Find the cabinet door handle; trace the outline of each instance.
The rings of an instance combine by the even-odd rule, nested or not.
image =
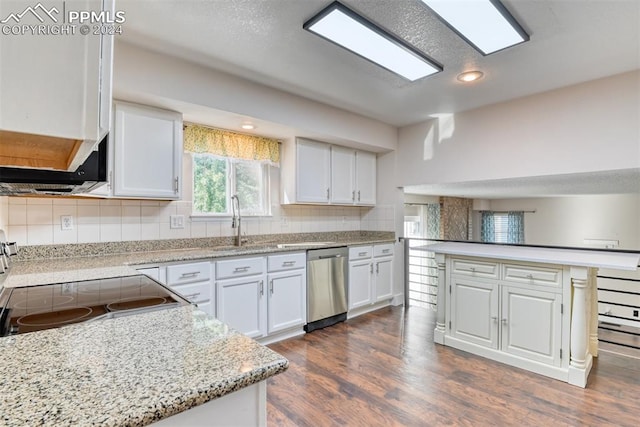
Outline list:
[[[262,279],[260,282],[260,294],[261,296],[264,295],[264,282]]]
[[[353,190],[352,193],[352,201],[355,201],[355,190]]]
[[[175,180],[175,193],[178,193],[179,191],[179,177],[176,177]]]
[[[370,273],[373,274],[373,264],[370,264]]]
[[[189,300],[190,301],[195,300],[201,293],[199,292],[188,295],[185,295],[185,299]]]
[[[491,316],[491,319],[495,322],[497,322],[498,318],[497,316]]]
[[[330,200],[330,188],[327,188],[326,193],[327,200]]]
[[[270,280],[270,292],[273,296],[274,290],[273,280]]]
[[[376,274],[379,274],[379,263],[376,263]]]
[[[195,271],[193,272],[186,272],[181,274],[181,277],[185,277],[184,278],[197,276],[200,272],[199,271]]]
[[[507,324],[507,320],[506,318],[502,318],[502,320],[501,320],[503,325],[506,325]]]
[[[359,189],[357,193],[358,193],[358,201],[362,200],[361,199],[361,193]]]

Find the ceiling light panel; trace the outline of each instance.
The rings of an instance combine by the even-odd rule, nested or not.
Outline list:
[[[334,2],[304,24],[303,28],[344,48],[378,65],[411,81],[417,80],[442,71],[442,66],[413,47],[354,12],[338,2]]]
[[[498,0],[420,0],[434,12],[453,30],[457,33],[471,45],[485,55],[493,53],[529,40],[529,36],[508,11]]]

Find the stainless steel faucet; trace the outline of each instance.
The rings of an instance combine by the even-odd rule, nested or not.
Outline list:
[[[239,199],[237,195],[233,195],[231,198],[232,210],[233,215],[232,220],[232,228],[237,229],[237,232],[234,241],[235,246],[242,246],[241,227],[241,223],[240,204]]]

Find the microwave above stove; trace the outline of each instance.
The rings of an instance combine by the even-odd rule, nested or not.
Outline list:
[[[4,288],[0,298],[0,336],[13,335],[60,327],[88,321],[95,321],[181,306],[190,304],[189,302],[163,285],[144,275],[130,276],[24,287]]]

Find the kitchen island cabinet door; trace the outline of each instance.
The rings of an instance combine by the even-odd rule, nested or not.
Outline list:
[[[499,314],[499,293],[497,284],[453,276],[450,291],[451,295],[449,327],[451,335],[457,338],[479,345],[494,349],[498,348],[499,336],[498,332]]]
[[[231,327],[252,338],[258,338],[266,335],[267,313],[265,275],[243,277],[235,279],[217,281],[217,318]]]
[[[180,113],[127,103],[117,102],[115,106],[115,127],[113,173],[113,196],[159,199],[179,199],[181,194],[181,173],[183,140],[182,135],[182,117]]]
[[[561,355],[562,329],[561,319],[562,313],[562,294],[528,289],[518,287],[506,286],[502,288],[501,316],[502,338],[502,351],[518,356],[555,366],[561,366]]]
[[[269,286],[268,309],[268,333],[271,334],[298,326],[303,326],[306,322],[306,278],[305,269],[300,270],[286,271],[275,273],[270,273],[268,277]]]

